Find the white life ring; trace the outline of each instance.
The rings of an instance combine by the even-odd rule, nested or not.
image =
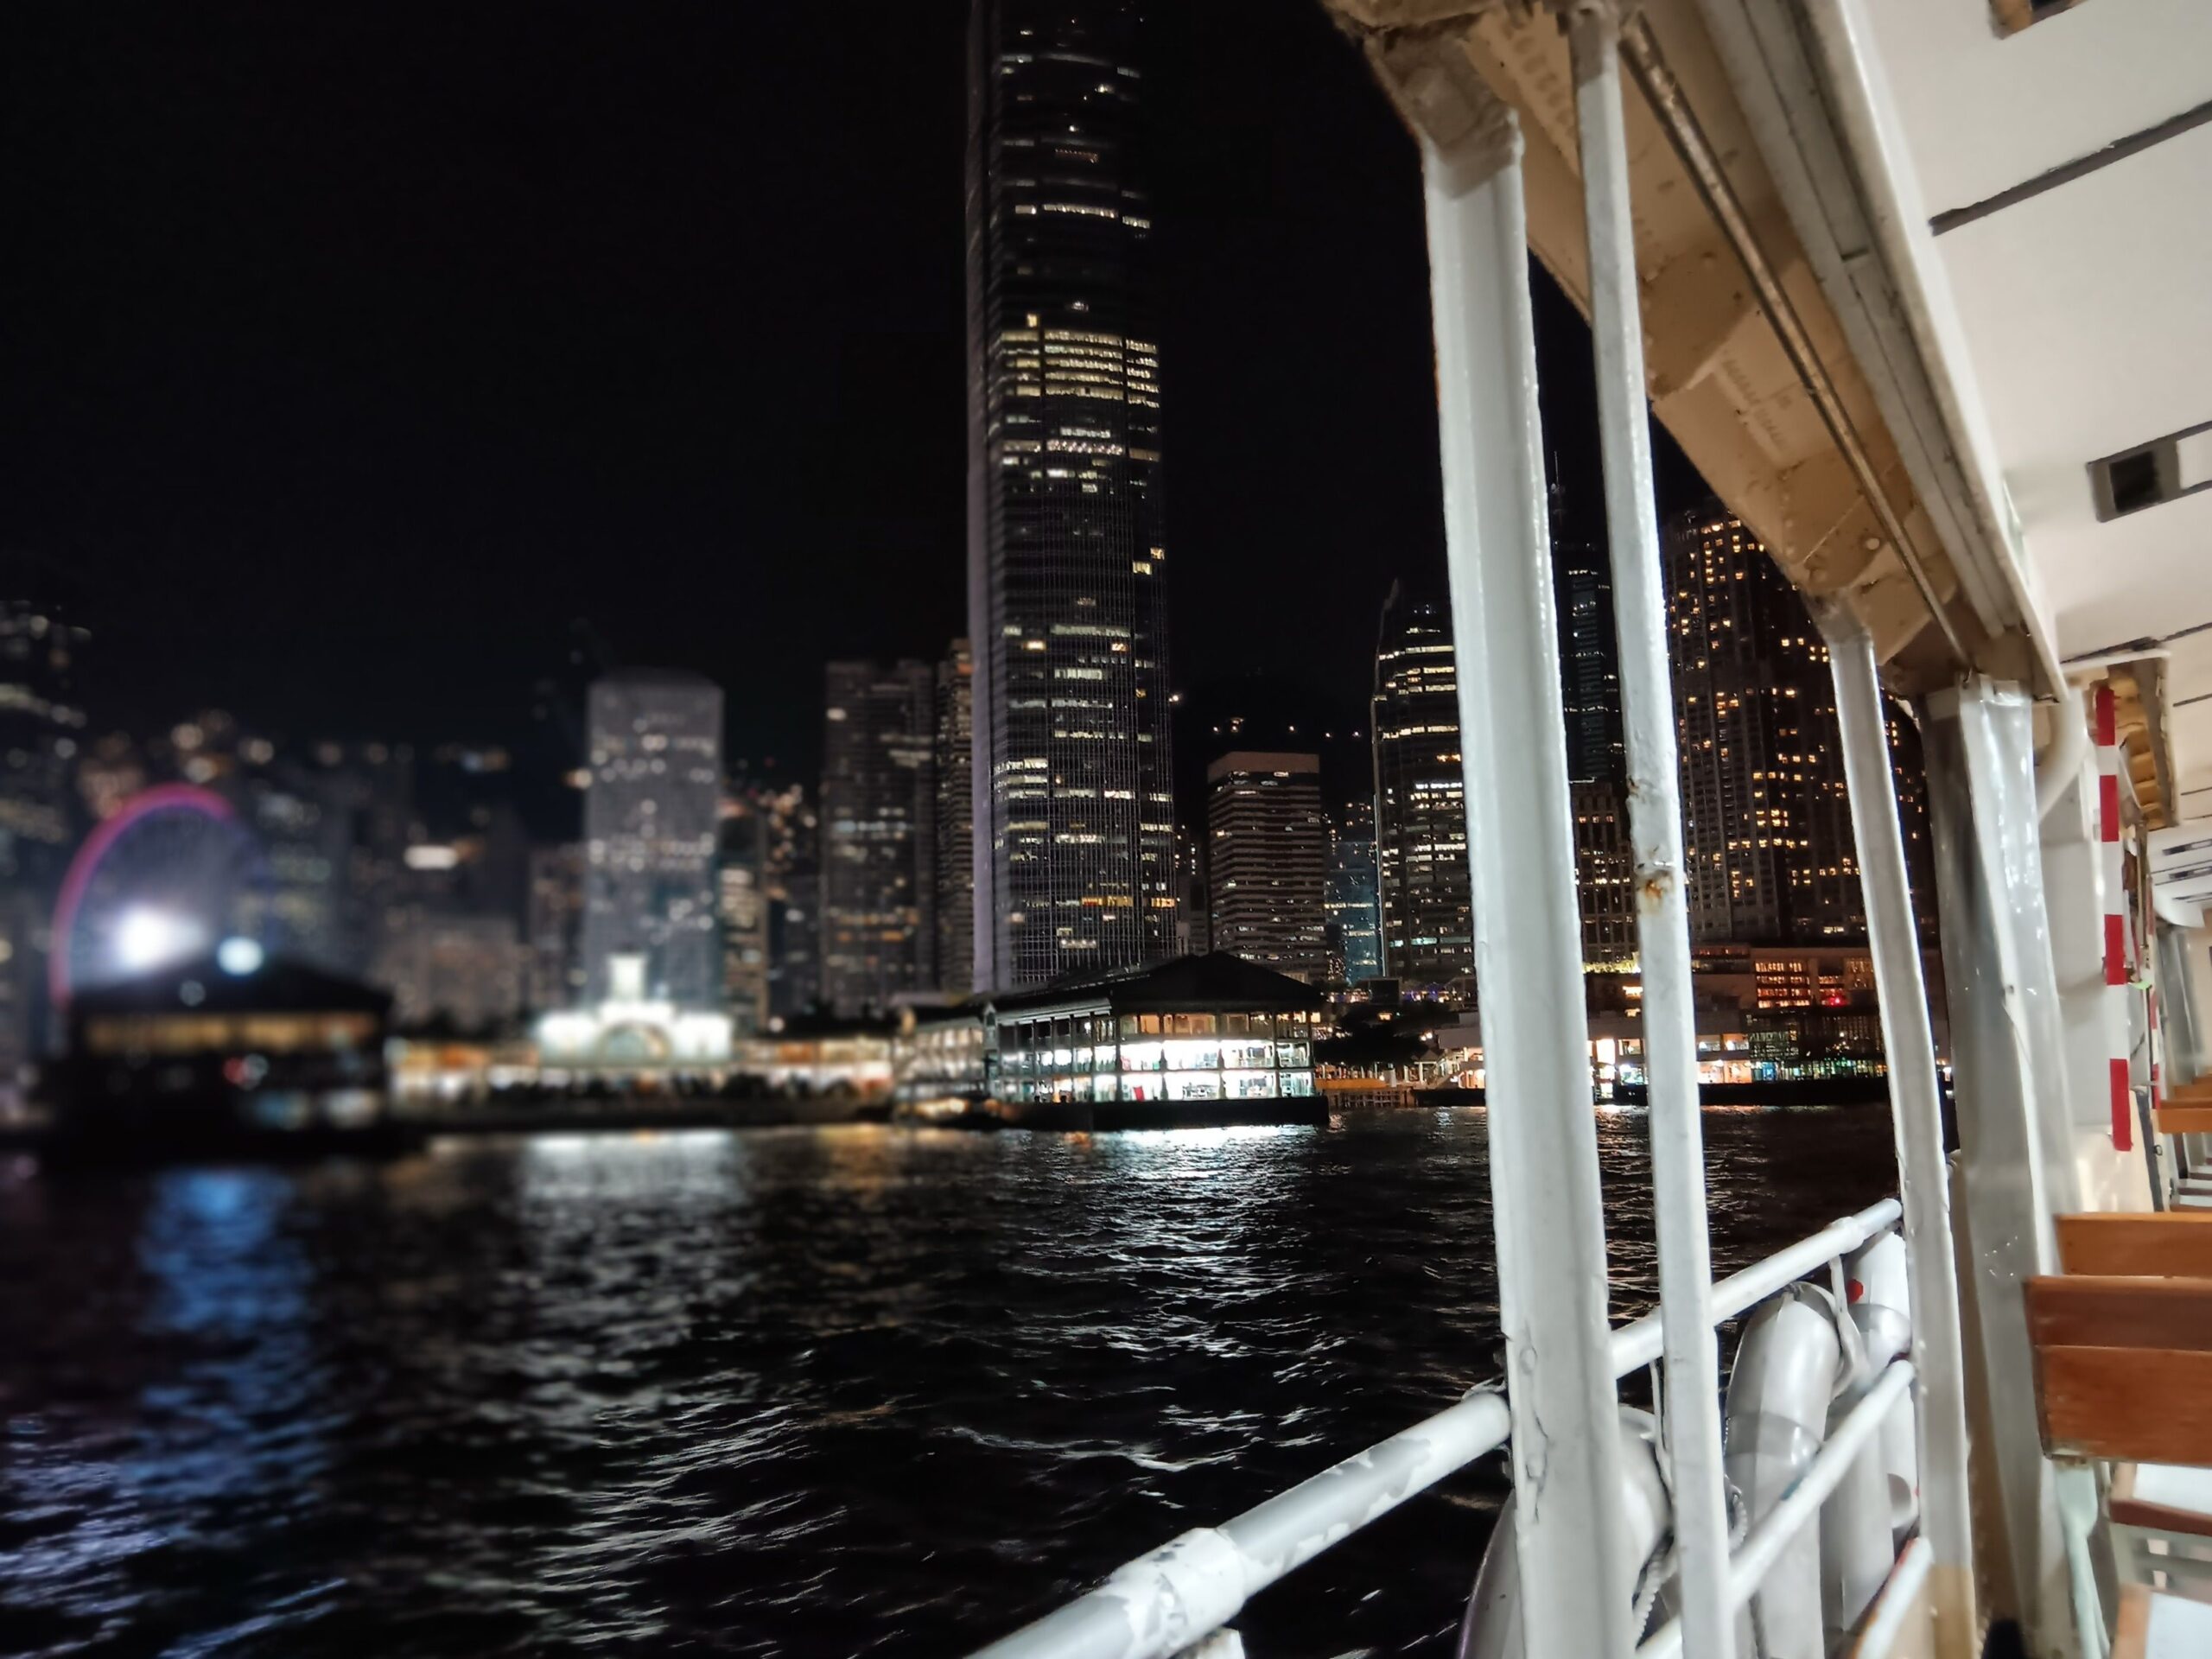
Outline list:
[[[1656,1424],[1649,1414],[1624,1407],[1620,1412],[1623,1501],[1618,1510],[1626,1541],[1625,1558],[1637,1564],[1634,1578],[1617,1591],[1625,1601],[1649,1600],[1649,1575],[1672,1532],[1672,1503],[1656,1447]],[[1491,1535],[1463,1619],[1457,1651],[1458,1659],[1523,1659],[1525,1644],[1514,1528],[1515,1503],[1509,1495]]]
[[[1793,1284],[1754,1310],[1739,1342],[1726,1389],[1724,1433],[1724,1473],[1740,1497],[1746,1524],[1756,1524],[1797,1481],[1819,1449],[1827,1430],[1830,1403],[1842,1376],[1843,1351],[1829,1296],[1811,1285]],[[1765,1659],[1825,1659],[1827,1646],[1821,1614],[1820,1543],[1808,1529],[1782,1552],[1754,1597],[1738,1629],[1738,1651]]]

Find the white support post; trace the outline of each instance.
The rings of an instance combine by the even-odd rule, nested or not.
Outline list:
[[[1626,1659],[1634,1645],[1615,1389],[1606,1322],[1607,1279],[1547,524],[1518,125],[1511,111],[1472,79],[1433,69],[1409,93],[1419,106],[1437,362],[1442,477],[1469,824],[1480,1021],[1487,1071],[1491,1178],[1511,1421],[1516,1544],[1527,1653],[1534,1659]]]
[[[1946,1656],[1971,1654],[1978,1644],[1968,1468],[1963,1340],[1942,1115],[1941,1086],[1897,798],[1885,715],[1870,636],[1854,616],[1838,609],[1820,617],[1830,654],[1853,834],[1872,957],[1891,1107],[1908,1261],[1923,1535],[1932,1549],[1931,1592],[1939,1620],[1936,1651]]]
[[[1735,1654],[1718,1369],[1675,730],[1665,591],[1655,505],[1619,63],[1619,19],[1608,0],[1577,10],[1571,27],[1591,287],[1591,308],[1628,777],[1627,804],[1635,862],[1643,1033],[1666,1376],[1664,1423],[1674,1501],[1680,1613],[1686,1651],[1725,1659]]]
[[[2023,1286],[2027,1278],[2057,1271],[2053,1211],[2075,1208],[2076,1185],[2068,1142],[2056,979],[2051,962],[2039,860],[2031,702],[2019,690],[1977,679],[1925,700],[1923,729],[1936,859],[1941,938],[1950,1010],[1967,1237],[1992,1448],[2018,1606],[1991,1610],[2018,1616],[2034,1653],[2063,1651],[2073,1640],[2069,1582],[2051,1463],[2042,1453]]]

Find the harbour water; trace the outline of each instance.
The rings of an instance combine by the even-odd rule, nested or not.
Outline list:
[[[1036,1614],[1133,1553],[1231,1513],[1449,1402],[1499,1363],[1481,1113],[1358,1112],[1315,1128],[1057,1136],[854,1127],[445,1142],[399,1162],[53,1180],[0,1161],[0,1654],[956,1654]],[[1257,1601],[1239,1623],[1256,1654],[1434,1653],[1446,1646],[1503,1486],[1495,1458],[1368,1529]],[[1886,1113],[1863,1108],[1708,1113],[1716,1270],[1739,1265],[1893,1189]],[[1616,1315],[1641,1312],[1655,1288],[1641,1115],[1601,1117]]]

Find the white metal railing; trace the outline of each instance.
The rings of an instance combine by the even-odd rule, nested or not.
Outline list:
[[[1114,1571],[1100,1586],[1035,1622],[978,1651],[976,1659],[1169,1659],[1230,1623],[1253,1597],[1344,1538],[1510,1440],[1506,1400],[1494,1385],[1484,1385],[1448,1408],[1216,1527],[1194,1529]],[[1912,1366],[1897,1360],[1827,1438],[1795,1486],[1729,1557],[1726,1590],[1732,1610],[1747,1599],[1775,1559],[1809,1520],[1910,1383]],[[1710,1306],[1716,1324],[1743,1313],[1785,1286],[1842,1258],[1897,1224],[1902,1206],[1891,1198],[1856,1213],[1712,1285]],[[1616,1379],[1658,1361],[1662,1349],[1662,1318],[1655,1311],[1611,1331],[1609,1359]],[[1653,1657],[1681,1651],[1680,1626],[1671,1621],[1637,1651]]]

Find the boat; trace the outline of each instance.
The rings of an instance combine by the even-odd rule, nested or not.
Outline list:
[[[2212,1058],[2204,1046],[2212,807],[2212,7],[2193,0],[1322,0],[1415,137],[1422,168],[1452,615],[1458,640],[1505,1370],[1419,1423],[1223,1522],[1192,1529],[982,1652],[989,1659],[1230,1659],[1248,1600],[1361,1527],[1479,1458],[1503,1453],[1516,1491],[1468,1603],[1460,1653],[1568,1659],[2212,1655]],[[1716,1284],[1707,1228],[1676,747],[1647,407],[1808,600],[1832,668],[1878,996],[1899,1192]],[[1528,260],[1532,253],[1592,321],[1626,730],[1660,1299],[1649,1315],[1612,1329],[1587,1056]],[[1908,704],[1925,751],[1956,1129],[1950,1140],[1889,748],[1885,696]],[[1656,1367],[1656,1417],[1624,1415],[1620,1379]],[[1748,1314],[1724,1380],[1717,1330]]]

